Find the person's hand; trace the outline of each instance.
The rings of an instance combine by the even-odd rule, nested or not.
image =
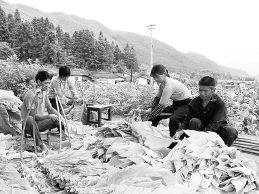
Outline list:
[[[178,130],[172,138],[175,140],[179,140],[181,136],[184,132],[185,131],[181,130],[179,132]]]

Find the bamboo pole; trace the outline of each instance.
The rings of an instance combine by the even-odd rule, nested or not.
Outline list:
[[[58,113],[59,125],[60,136],[59,141],[59,154],[61,151],[61,147],[62,139],[62,135],[61,120],[60,113],[58,99],[57,100],[57,96],[56,94],[55,99]]]
[[[36,103],[35,101],[35,106],[33,118],[33,136],[34,146],[34,150],[35,154],[37,154],[37,150],[36,139],[36,133],[35,135],[36,131],[35,133],[36,128],[38,128],[35,118],[36,117],[36,113],[38,105],[37,101]]]
[[[68,134],[70,147],[71,147],[71,143],[70,136],[68,128],[68,125],[65,113],[62,105],[60,100],[58,96],[57,97],[58,102],[60,105],[62,114],[63,114],[65,121],[67,132]]]

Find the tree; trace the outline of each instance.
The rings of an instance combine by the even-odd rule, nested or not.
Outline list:
[[[69,52],[71,48],[72,41],[70,35],[68,33],[64,33],[63,42],[62,47],[65,51]]]
[[[14,38],[15,36],[14,44],[14,48],[16,52],[18,57],[22,60],[25,60],[33,57],[33,52],[32,41],[34,37],[33,36],[33,28],[29,22],[23,22],[19,24],[16,31],[15,30]]]
[[[97,42],[96,40],[95,49],[95,59],[98,64],[97,67],[100,69],[105,69],[109,67],[110,67],[114,60],[113,49],[111,45],[107,39],[107,38],[104,37],[102,32],[100,32],[99,35]]]
[[[106,61],[108,64],[112,64],[114,60],[113,49],[111,45],[108,41],[106,37],[104,40],[105,45],[106,57]]]
[[[114,63],[118,63],[119,61],[123,59],[123,54],[120,49],[118,45],[116,43],[116,45],[113,51],[114,59]]]
[[[14,15],[14,21],[16,24],[20,24],[21,23],[21,19],[19,11],[16,9]]]
[[[125,45],[123,56],[125,64],[128,69],[133,69],[131,70],[136,71],[138,70],[138,66],[137,59],[134,48],[133,47],[133,46],[130,47],[127,43],[126,46]]]
[[[58,44],[56,44],[56,37],[54,33],[55,32],[49,31],[46,37],[45,36],[44,44],[42,50],[42,61],[45,63],[60,63],[64,61],[64,54],[60,45]]]
[[[44,44],[43,41],[45,38],[46,37],[42,36],[41,32],[37,29],[34,28],[33,31],[32,47],[32,55],[34,56],[31,58],[35,60],[36,58],[38,59],[42,58],[42,49]]]
[[[98,65],[99,69],[103,69],[104,67],[102,66],[106,64],[103,63],[106,63],[106,51],[104,37],[102,32],[100,32],[99,35],[98,39],[95,43],[95,60],[97,64],[98,62]]]
[[[33,41],[32,39],[33,54],[32,59],[40,58],[43,59],[44,57],[44,60],[49,62],[49,61],[46,56],[42,56],[44,52],[47,56],[51,55],[50,53],[45,50],[51,49],[55,49],[51,46],[47,44],[49,44],[56,40],[55,34],[52,32],[54,32],[53,23],[52,25],[46,17],[46,19],[42,18],[33,18],[32,22],[31,20],[31,24],[33,27]],[[45,42],[45,41],[47,39],[51,42]],[[43,53],[43,48],[45,49]]]
[[[94,54],[95,48],[94,49],[95,43],[95,41],[93,32],[91,32],[88,30],[75,31],[72,37],[72,44],[71,51],[72,49],[72,54],[76,57],[77,63],[80,67],[85,67],[87,68],[91,63],[95,62],[95,52]]]
[[[13,47],[14,37],[14,32],[16,28],[16,26],[14,18],[12,14],[8,14],[7,19],[7,29],[8,27],[9,36],[7,42],[10,43],[11,47]]]
[[[61,27],[59,26],[57,26],[56,29],[56,34],[57,40],[59,45],[63,45],[64,33]]]
[[[138,69],[138,65],[136,55],[133,47],[131,45],[131,47],[127,44],[125,48],[124,49],[124,62],[127,68],[130,69],[131,75],[131,80],[132,82],[132,77],[133,71],[137,71]]]
[[[6,41],[8,40],[9,34],[7,26],[7,20],[6,15],[2,8],[1,7],[0,5],[0,41]]]

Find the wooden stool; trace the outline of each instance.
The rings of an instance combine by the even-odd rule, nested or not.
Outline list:
[[[112,105],[91,105],[93,106],[88,106],[87,109],[87,123],[89,124],[93,123],[94,124],[98,124],[98,126],[101,126],[101,119],[107,120],[111,120],[111,108],[114,106]],[[90,115],[92,111],[97,111],[98,115],[97,121],[90,121]],[[102,118],[102,112],[107,110],[108,112],[108,118]]]

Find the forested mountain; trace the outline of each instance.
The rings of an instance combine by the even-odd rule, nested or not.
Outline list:
[[[98,39],[101,31],[103,36],[110,44],[117,45],[119,49],[122,53],[127,46],[128,43],[128,48],[132,48],[136,57],[138,63],[145,64],[148,66],[150,59],[150,40],[148,36],[139,35],[135,33],[118,31],[109,29],[99,22],[92,20],[82,18],[72,15],[68,15],[64,13],[49,13],[43,12],[39,10],[28,6],[17,4],[10,4],[0,0],[0,5],[6,13],[14,13],[16,9],[18,9],[22,19],[30,21],[35,17],[39,18],[41,17],[46,18],[56,26],[60,26],[64,32],[69,32],[65,34],[68,34],[72,37],[75,31],[79,31],[83,29],[87,29],[92,34],[95,39]],[[200,70],[208,70],[219,73],[229,73],[240,76],[247,76],[246,72],[235,69],[229,68],[224,66],[220,66],[206,57],[196,53],[183,53],[177,50],[171,46],[158,40],[154,40],[154,63],[158,63],[166,65],[170,70],[192,71],[196,72]],[[119,63],[122,63],[121,59]],[[92,64],[94,65],[94,60]]]

